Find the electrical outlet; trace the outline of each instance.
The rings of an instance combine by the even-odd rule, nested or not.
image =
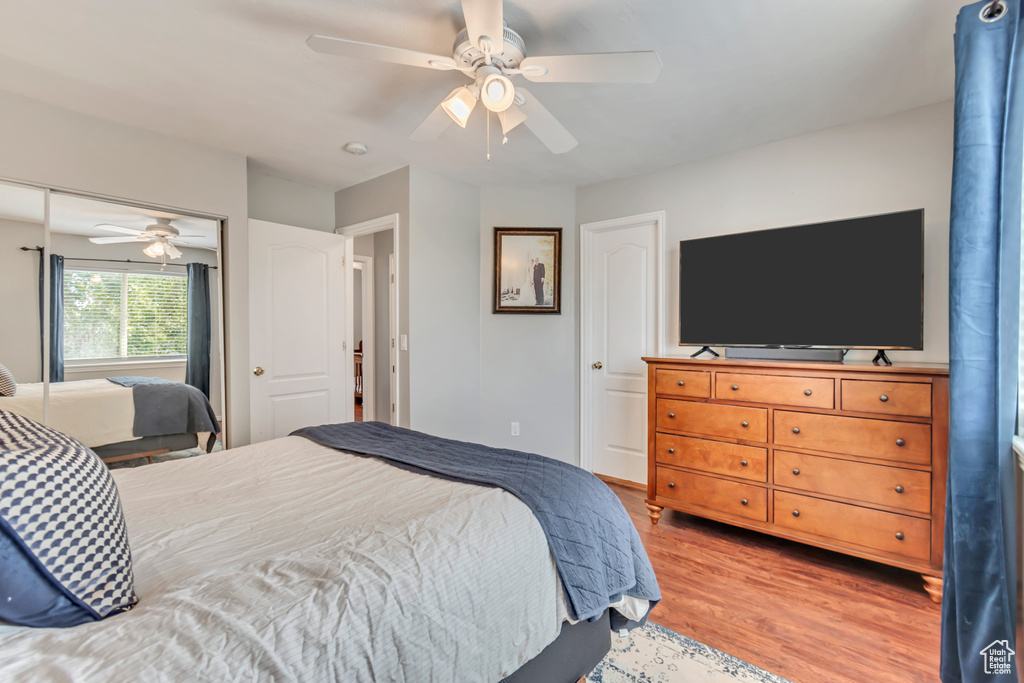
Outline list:
[[[511,436],[520,436],[520,422],[511,422]]]

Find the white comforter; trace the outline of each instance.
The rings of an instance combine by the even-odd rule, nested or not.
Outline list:
[[[380,462],[331,450],[297,436],[186,460],[115,471],[129,531],[139,603],[131,612],[69,629],[36,629],[0,625],[0,681],[318,681],[483,682],[500,680],[537,654],[556,637],[567,615],[553,561],[539,523],[525,505],[503,490],[462,484],[411,473]]]
[[[113,383],[106,379],[50,383],[50,411],[48,425],[75,438],[90,448],[137,439],[133,432],[135,412],[132,389]],[[43,423],[43,383],[38,383],[17,384],[16,396],[0,398],[0,409],[7,410]]]

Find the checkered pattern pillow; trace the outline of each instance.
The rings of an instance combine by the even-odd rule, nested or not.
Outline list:
[[[14,378],[10,371],[0,363],[0,397],[10,397],[15,395],[17,386]]]
[[[72,438],[14,413],[0,410],[0,528],[41,573],[48,583],[37,581],[31,590],[53,590],[53,596],[31,596],[35,602],[45,599],[77,606],[79,613],[69,618],[66,609],[55,624],[53,614],[34,622],[5,611],[6,604],[0,603],[0,618],[35,626],[66,626],[106,617],[130,609],[137,601],[133,584],[132,562],[125,522],[116,486],[107,468],[93,452]],[[0,565],[0,588],[16,583],[24,577],[5,575],[9,562]]]

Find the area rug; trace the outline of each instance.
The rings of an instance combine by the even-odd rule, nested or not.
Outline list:
[[[757,683],[788,683],[785,679],[758,668],[744,661],[698,642],[659,625],[650,622],[642,628],[634,629],[625,638],[613,633],[611,650],[593,672],[586,677],[587,683],[723,683],[733,681]]]

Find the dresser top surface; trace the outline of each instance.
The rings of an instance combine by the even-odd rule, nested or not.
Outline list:
[[[869,361],[820,362],[803,361],[759,360],[741,360],[724,358],[704,359],[692,359],[688,357],[643,357],[642,360],[649,364],[654,364],[692,368],[712,369],[738,368],[787,369],[844,372],[862,372],[876,374],[917,374],[937,376],[947,376],[949,372],[948,364],[934,363],[902,363],[896,362],[891,366],[877,365]]]

